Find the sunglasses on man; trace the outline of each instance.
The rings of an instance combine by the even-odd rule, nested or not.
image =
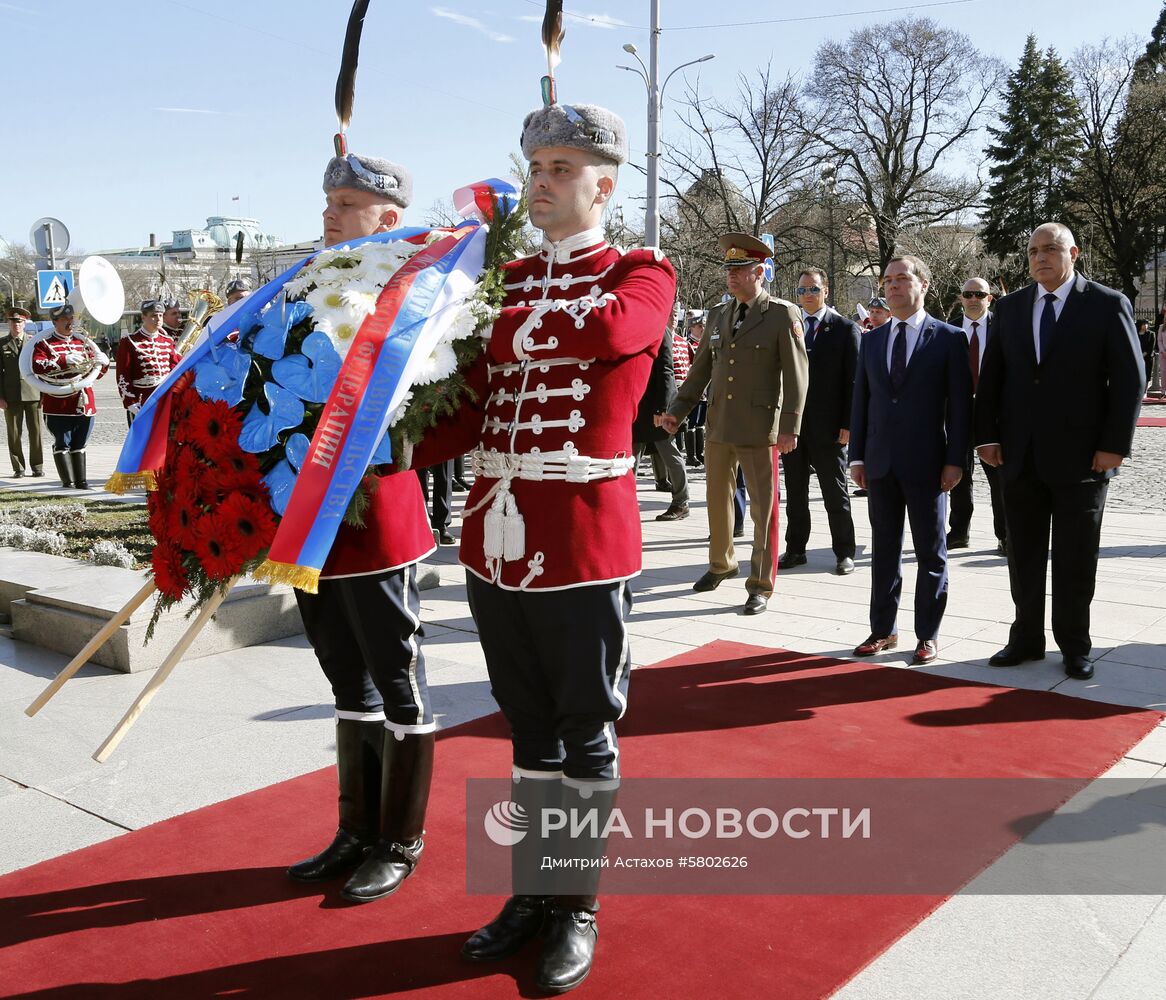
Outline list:
[[[808,286],[797,286],[796,291],[797,295],[812,294],[817,294],[823,291],[822,287],[818,285]]]
[[[961,298],[967,298],[984,299],[990,294],[989,292],[974,290],[976,291],[961,291]]]

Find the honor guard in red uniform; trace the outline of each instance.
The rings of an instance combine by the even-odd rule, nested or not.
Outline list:
[[[317,595],[295,591],[306,632],[335,696],[340,821],[333,841],[320,853],[289,868],[289,877],[300,882],[324,881],[351,872],[340,894],[352,902],[368,902],[391,894],[414,871],[423,847],[422,835],[433,763],[435,727],[426,685],[416,563],[436,548],[416,474],[380,476],[361,529],[343,523],[322,571]],[[412,180],[405,168],[384,159],[350,154],[333,158],[325,170],[324,242],[328,247],[396,228],[411,199]]]
[[[42,407],[48,428],[54,439],[53,450],[54,462],[64,488],[88,489],[85,446],[93,425],[96,408],[93,390],[89,386],[67,395],[55,395],[42,392]],[[97,366],[97,378],[103,377],[109,366],[109,360],[91,339],[73,330],[74,310],[73,305],[65,304],[52,310],[49,315],[54,327],[51,335],[37,342],[32,351],[31,366],[33,376],[42,379],[81,378],[87,370]]]
[[[165,302],[162,323],[163,331],[174,340],[177,345],[183,326],[181,314],[181,303],[177,300],[172,299]]]
[[[165,379],[180,360],[174,340],[161,324],[166,308],[163,303],[155,299],[142,301],[140,309],[143,324],[134,334],[122,337],[118,345],[116,360],[117,385],[127,416],[127,424],[131,424],[141,406]]]
[[[629,580],[641,570],[642,542],[635,487],[631,429],[675,296],[674,270],[657,249],[620,250],[605,241],[600,221],[628,152],[624,123],[616,115],[597,106],[552,104],[526,116],[522,149],[530,163],[529,218],[545,235],[540,252],[504,266],[507,295],[480,366],[469,377],[478,399],[420,446],[419,464],[454,455],[471,447],[475,481],[464,510],[460,560],[467,567],[468,596],[485,655],[493,694],[511,726],[516,798],[536,827],[539,808],[550,806],[610,808],[621,772],[614,723],[625,713],[631,660],[624,620],[632,607]],[[513,855],[514,893],[496,919],[468,939],[461,954],[474,962],[500,958],[520,948],[546,926],[537,976],[540,988],[558,992],[577,986],[589,972],[597,937],[597,868],[577,867],[574,884],[538,871],[540,839],[529,836]],[[559,845],[560,852],[602,853],[603,841]]]

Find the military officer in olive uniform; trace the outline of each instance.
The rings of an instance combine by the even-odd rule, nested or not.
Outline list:
[[[26,429],[29,441],[29,468],[33,477],[43,477],[40,393],[20,375],[19,358],[24,345],[24,324],[30,317],[30,313],[21,307],[11,307],[8,312],[8,333],[0,339],[0,407],[4,412],[10,457],[13,471],[13,478],[22,478],[26,472],[22,441]]]
[[[764,242],[744,233],[727,233],[718,240],[724,253],[730,302],[712,312],[704,338],[687,377],[668,413],[658,419],[673,434],[681,419],[694,407],[708,384],[707,436],[705,451],[708,514],[710,527],[709,570],[693,585],[697,592],[711,591],[739,571],[732,541],[733,499],[738,465],[742,469],[752,504],[754,543],[744,613],[764,613],[774,588],[776,572],[779,455],[791,452],[797,443],[808,385],[808,363],[799,308],[790,302],[770,297],[764,289],[764,260],[771,254]]]

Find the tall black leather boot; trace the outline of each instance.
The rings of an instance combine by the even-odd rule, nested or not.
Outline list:
[[[435,733],[398,734],[386,728],[384,738],[380,823],[380,837],[375,846],[341,890],[341,896],[353,902],[364,903],[391,895],[415,869],[423,849],[424,823],[433,769]]]
[[[69,451],[62,452],[54,450],[52,454],[57,473],[60,479],[63,488],[72,488],[73,484],[73,475],[69,460]]]
[[[385,732],[383,722],[337,719],[336,730],[339,794],[338,804],[339,824],[333,841],[318,854],[289,867],[288,876],[296,882],[313,882],[324,881],[352,871],[362,862],[377,841],[381,783],[381,759]]]
[[[541,810],[561,806],[562,784],[556,771],[554,778],[519,777],[510,795],[515,805],[521,807],[530,822],[528,835],[511,848],[512,894],[496,917],[472,935],[463,946],[461,956],[469,961],[489,961],[501,959],[514,953],[539,934],[545,924],[550,891],[553,887],[549,876],[541,870],[541,860],[550,853],[551,838],[542,838]]]
[[[556,894],[548,901],[543,950],[536,970],[536,984],[546,992],[561,993],[575,988],[585,980],[591,969],[598,937],[596,917],[599,908],[597,896],[600,868],[591,866],[603,857],[606,842],[605,830],[614,807],[616,788],[564,782],[563,808],[568,817],[594,815],[593,831],[570,837],[565,829],[558,834],[556,855],[583,863],[562,869],[556,876]],[[569,827],[585,830],[572,820]]]
[[[84,450],[78,451],[70,451],[68,454],[72,471],[72,475],[74,486],[79,489],[89,489],[90,487],[87,481],[86,466],[86,455]]]
[[[703,466],[705,461],[705,439],[706,431],[704,427],[700,427],[695,430],[695,444],[696,460],[699,465]]]

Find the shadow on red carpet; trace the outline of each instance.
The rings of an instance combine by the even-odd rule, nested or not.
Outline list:
[[[447,731],[440,738],[425,853],[415,876],[393,898],[360,907],[337,903],[334,885],[307,888],[287,882],[283,867],[326,844],[334,824],[335,775],[326,769],[208,807],[0,878],[0,996],[58,998],[362,997],[409,993],[432,997],[533,997],[534,949],[494,966],[469,965],[457,957],[463,940],[495,912],[502,899],[465,894],[465,780],[508,773],[509,747],[501,718],[493,715]],[[620,727],[626,777],[1096,777],[1161,720],[1157,713],[1073,699],[1046,692],[1012,690],[898,669],[718,642],[633,674],[629,714]],[[785,1000],[826,996],[837,989],[944,900],[942,896],[609,896],[604,899],[597,964],[579,994],[600,997],[780,996]]]

